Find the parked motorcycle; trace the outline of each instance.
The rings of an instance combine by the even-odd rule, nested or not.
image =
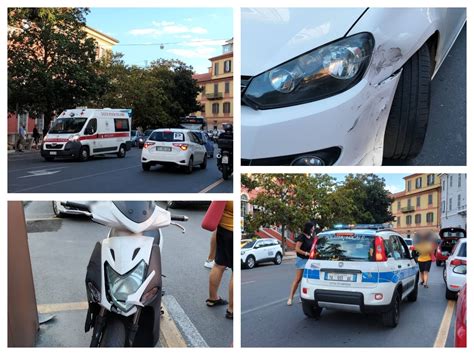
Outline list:
[[[231,124],[223,124],[224,132],[219,135],[217,142],[219,150],[218,154],[216,155],[218,168],[222,173],[223,179],[226,180],[232,175],[233,171],[233,128]]]
[[[173,215],[150,201],[98,201],[85,204],[74,202],[62,202],[65,207],[80,209],[88,213],[94,222],[110,227],[110,231],[105,239],[95,245],[87,268],[86,281],[86,289],[88,301],[88,309],[85,325],[85,332],[93,329],[90,347],[132,347],[155,346],[159,339],[162,289],[161,257],[163,242],[162,228],[172,225],[177,226],[185,233],[185,227],[171,221],[187,221],[187,216]]]

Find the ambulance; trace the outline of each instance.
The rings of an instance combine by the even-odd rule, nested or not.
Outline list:
[[[120,158],[124,158],[131,145],[131,109],[113,109],[109,108],[99,109],[77,108],[66,110],[60,114],[58,118],[54,120],[41,146],[41,156],[48,161],[52,161],[56,158],[62,158],[66,157],[84,161],[88,160],[90,156],[106,154],[115,154]]]

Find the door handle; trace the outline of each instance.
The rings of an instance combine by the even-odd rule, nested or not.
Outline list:
[[[402,265],[398,265],[398,268],[402,268]]]

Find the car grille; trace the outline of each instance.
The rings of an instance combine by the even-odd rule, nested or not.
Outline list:
[[[63,148],[63,144],[46,144],[46,149],[57,150],[61,150]]]

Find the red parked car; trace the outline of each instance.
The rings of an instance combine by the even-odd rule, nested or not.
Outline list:
[[[463,228],[455,227],[450,227],[448,228],[442,228],[439,233],[440,239],[435,255],[436,259],[436,265],[441,266],[448,258],[451,253],[454,246],[459,238],[463,238],[466,237],[466,232]]]
[[[463,288],[459,291],[458,295],[457,304],[456,314],[455,331],[455,347],[466,347],[467,328],[466,327],[466,294],[467,284],[465,284]]]

